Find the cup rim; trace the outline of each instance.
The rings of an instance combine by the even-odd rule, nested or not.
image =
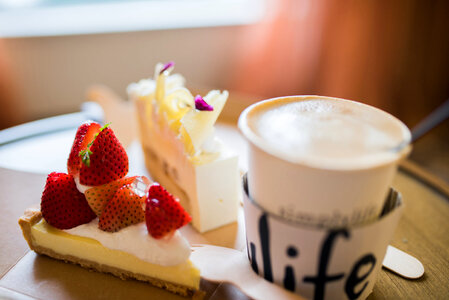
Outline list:
[[[250,143],[258,148],[262,151],[267,153],[279,159],[295,164],[302,165],[314,168],[330,170],[357,170],[370,169],[398,162],[408,156],[412,149],[411,142],[411,133],[407,126],[399,119],[387,112],[373,106],[356,101],[333,97],[314,95],[292,95],[272,98],[256,102],[247,107],[241,114],[238,121],[238,126],[243,135]],[[272,103],[288,101],[288,102],[305,101],[310,99],[315,99],[346,102],[370,109],[382,114],[397,124],[401,131],[403,138],[399,143],[390,149],[385,149],[385,156],[383,160],[378,160],[370,163],[352,164],[345,165],[338,163],[334,165],[320,162],[315,159],[311,161],[307,158],[303,156],[298,158],[281,151],[261,137],[251,129],[248,121],[249,115]]]

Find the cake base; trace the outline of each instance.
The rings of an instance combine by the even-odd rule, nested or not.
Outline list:
[[[39,254],[48,256],[55,259],[79,265],[87,269],[103,273],[108,273],[125,280],[131,279],[146,282],[156,287],[161,288],[176,294],[186,297],[192,297],[195,299],[201,299],[205,293],[187,286],[182,285],[141,274],[132,272],[111,266],[103,264],[70,255],[58,253],[52,249],[38,245],[33,238],[31,228],[42,220],[42,215],[40,211],[36,209],[28,209],[19,220],[19,224],[22,230],[23,235],[31,250],[32,250]]]

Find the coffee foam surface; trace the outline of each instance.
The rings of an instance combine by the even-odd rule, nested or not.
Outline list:
[[[248,125],[259,141],[257,145],[270,153],[294,162],[303,162],[330,168],[337,167],[367,166],[396,159],[398,154],[392,150],[405,140],[410,139],[409,132],[403,123],[387,113],[373,107],[356,102],[331,98],[306,97],[300,101],[269,101],[259,106],[248,114]]]

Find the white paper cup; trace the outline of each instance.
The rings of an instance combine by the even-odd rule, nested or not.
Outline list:
[[[373,107],[353,101],[327,97],[313,96],[292,96],[266,100],[253,104],[242,113],[239,120],[239,128],[249,143],[248,188],[251,198],[267,211],[297,223],[332,228],[367,222],[379,216],[386,196],[400,160],[407,156],[411,149],[410,143],[411,135],[407,127],[400,121],[388,113]],[[294,129],[297,123],[287,121],[301,113],[292,105],[308,103],[306,126],[312,126],[313,130],[311,134],[302,136],[302,131]],[[353,147],[361,150],[354,155],[345,155],[345,145],[353,143],[353,139],[357,139]],[[289,125],[267,136],[262,130],[271,131],[270,127],[285,122]],[[339,124],[341,116],[328,115],[333,109],[344,112],[343,118],[348,122],[349,126]],[[315,147],[314,143],[320,143],[317,151],[303,150],[301,144],[301,139],[305,139],[303,147]],[[336,124],[327,136],[326,126],[327,119]],[[267,112],[271,113],[270,119],[260,119]],[[380,135],[385,134],[386,140],[375,139]],[[316,121],[313,113],[322,113]],[[267,128],[267,120],[274,120]],[[286,135],[279,139],[275,134]],[[332,151],[339,153],[334,158]],[[364,140],[368,132],[370,137]],[[288,136],[292,129],[292,137]]]
[[[392,189],[386,199],[384,210],[379,218],[368,224],[345,228],[331,229],[319,228],[301,225],[287,221],[266,211],[248,196],[244,178],[244,204],[246,235],[248,255],[253,270],[260,276],[308,299],[364,299],[371,293],[385,256],[387,247],[392,237],[403,210],[401,195]]]

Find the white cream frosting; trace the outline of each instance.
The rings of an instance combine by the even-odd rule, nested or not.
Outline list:
[[[143,79],[136,83],[131,83],[127,88],[127,90],[128,94],[134,97],[145,96],[143,95],[148,95],[154,92],[156,85],[155,81],[154,81],[150,79]]]
[[[200,153],[217,153],[222,151],[223,145],[222,141],[216,136],[215,131],[213,131],[206,139],[203,144],[202,144],[200,149]]]
[[[137,98],[142,96],[146,96],[154,93],[156,88],[156,81],[151,78],[146,79],[142,79],[136,83],[132,83],[128,85],[127,90],[128,95],[132,98]],[[166,82],[166,90],[172,90],[181,87],[183,87],[185,83],[185,79],[179,74],[174,74],[167,77]]]
[[[91,238],[98,241],[104,246],[111,249],[123,251],[134,255],[144,261],[158,265],[169,266],[177,265],[186,261],[189,257],[191,252],[189,244],[186,239],[182,236],[178,230],[169,238],[156,239],[150,236],[144,222],[126,227],[117,232],[112,233],[103,231],[98,228],[98,217],[89,223],[81,225],[71,229],[63,231],[74,235]]]
[[[86,190],[90,189],[91,188],[93,187],[91,186],[84,185],[80,183],[79,175],[75,175],[74,178],[75,183],[77,188],[79,192],[84,194]]]

